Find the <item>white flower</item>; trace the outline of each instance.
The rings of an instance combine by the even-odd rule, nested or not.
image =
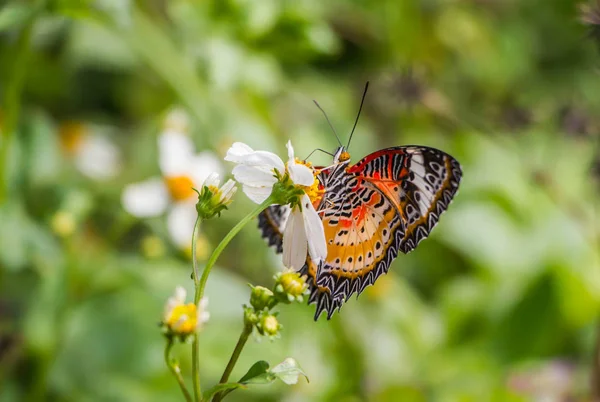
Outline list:
[[[159,164],[162,176],[152,178],[126,186],[122,194],[122,203],[125,210],[139,218],[155,217],[168,211],[167,222],[167,228],[174,244],[183,249],[191,248],[191,237],[197,214],[195,207],[197,195],[193,188],[200,190],[208,177],[212,174],[221,171],[222,167],[218,157],[211,152],[207,151],[196,154],[194,145],[190,137],[186,133],[185,121],[180,114],[172,116],[175,111],[167,117],[167,123],[164,130],[158,138]]]
[[[291,204],[292,210],[286,224],[283,239],[283,262],[286,267],[298,270],[303,266],[306,260],[307,253],[315,264],[319,264],[327,255],[326,242],[322,222],[315,209],[309,195],[316,195],[315,188],[318,184],[312,169],[296,160],[291,142],[286,145],[288,152],[288,161],[286,165],[276,154],[265,151],[255,151],[247,145],[239,142],[233,144],[227,153],[225,160],[237,163],[232,172],[236,180],[242,184],[244,193],[253,201],[259,204],[263,202],[270,196],[274,184],[287,172],[291,181],[296,188],[301,188],[304,192],[301,197]]]
[[[200,192],[197,203],[195,207],[199,217],[204,220],[209,219],[221,213],[231,202],[232,197],[235,193],[237,189],[233,180],[228,180],[220,189],[219,186],[220,182],[218,173],[212,173],[206,180]]]
[[[109,138],[109,134],[110,128],[81,122],[70,121],[62,124],[60,128],[60,138],[61,144],[65,152],[71,156],[76,167],[82,174],[92,179],[101,181],[115,177],[121,171],[121,157],[119,149]]]
[[[230,203],[233,196],[237,190],[234,180],[229,179],[223,186],[219,188],[220,181],[219,174],[214,172],[204,181],[204,186],[207,186],[213,194],[213,196],[217,196],[218,203],[222,205],[226,205]]]
[[[163,319],[163,324],[168,334],[182,336],[187,336],[201,329],[204,324],[209,320],[210,315],[207,310],[208,298],[202,298],[198,304],[190,303],[185,304],[186,292],[183,287],[179,286],[175,289],[175,294],[166,301]]]

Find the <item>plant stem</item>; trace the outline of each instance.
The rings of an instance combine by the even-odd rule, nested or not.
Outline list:
[[[202,399],[202,395],[199,371],[199,336],[197,331],[194,335],[192,347],[192,376],[194,396],[194,400],[197,402]],[[199,285],[199,274],[197,266],[197,255],[196,251],[197,241],[197,234],[201,220],[200,216],[198,216],[195,223],[192,236],[192,251],[193,277],[195,288],[195,294],[197,294]],[[198,305],[199,299],[194,301],[197,306]]]
[[[261,204],[254,210],[245,217],[237,224],[231,230],[219,244],[214,251],[207,262],[203,271],[200,281],[198,281],[198,274],[196,258],[196,235],[200,219],[198,218],[194,227],[194,231],[192,241],[192,249],[193,271],[195,287],[195,293],[194,302],[197,306],[203,296],[207,280],[213,266],[222,252],[229,243],[240,231],[243,227],[271,204],[275,198],[272,194]],[[195,332],[192,347],[192,369],[194,392],[195,400],[200,401],[202,396],[199,372],[199,334]]]
[[[232,371],[235,366],[240,355],[249,337],[252,332],[252,325],[246,322],[236,345],[229,361],[224,371],[219,383],[225,383],[227,382]],[[214,402],[219,402],[225,395],[219,392],[214,398]]]
[[[181,375],[180,369],[178,364],[170,359],[170,354],[173,344],[173,339],[169,338],[166,345],[164,355],[165,361],[170,370],[176,379],[187,402],[192,402],[193,400],[191,395],[187,389],[184,381]]]
[[[235,226],[231,230],[219,244],[214,251],[207,262],[200,280],[199,286],[196,287],[195,297],[194,302],[197,304],[203,296],[207,280],[211,270],[214,264],[222,252],[229,243],[240,231],[244,226],[270,205],[272,204],[275,198],[272,194],[261,204],[254,210],[245,217]]]
[[[193,231],[192,240],[192,252],[193,274],[193,278],[196,289],[199,284],[199,274],[197,266],[196,250],[197,244],[197,234],[199,230],[199,226],[201,221],[199,214],[196,220]],[[197,300],[196,303],[197,305]]]

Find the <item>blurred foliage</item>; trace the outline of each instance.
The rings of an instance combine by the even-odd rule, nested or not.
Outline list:
[[[233,375],[239,378],[259,359],[275,363],[293,355],[312,381],[288,387],[281,383],[232,392],[231,401],[543,401],[591,400],[593,391],[600,397],[600,379],[596,371],[597,318],[600,308],[600,117],[600,75],[596,38],[580,20],[577,0],[386,0],[324,1],[230,0],[91,0],[13,1],[4,2],[0,11],[0,128],[0,203],[0,401],[156,401],[180,399],[179,389],[163,363],[163,341],[158,326],[164,302],[178,283],[191,290],[189,255],[172,245],[164,217],[136,220],[120,204],[124,186],[159,174],[155,139],[170,108],[182,106],[191,117],[191,134],[199,150],[212,150],[222,157],[233,140],[284,154],[284,143],[291,137],[299,156],[318,148],[333,150],[337,142],[311,100],[317,98],[340,133],[349,133],[365,80],[372,82],[363,114],[350,148],[354,160],[383,147],[415,143],[443,149],[460,160],[465,174],[459,194],[433,234],[410,255],[398,257],[389,273],[329,321],[312,322],[312,306],[286,306],[279,317],[284,329],[279,341],[248,344]],[[208,284],[211,318],[201,337],[201,374],[207,385],[216,383],[241,330],[242,304],[249,298],[248,282],[269,287],[281,264],[252,228],[246,228],[226,250]],[[112,141],[120,154],[121,170],[110,177],[88,177],[75,156],[79,136],[92,133]],[[240,192],[222,218],[203,225],[204,248],[214,246],[252,207]],[[176,348],[184,373],[190,373],[188,347]],[[327,156],[317,152],[311,159],[318,164],[330,164]],[[64,136],[66,124],[76,124],[80,132]]]

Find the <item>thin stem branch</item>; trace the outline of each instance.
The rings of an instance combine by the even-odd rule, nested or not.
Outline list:
[[[257,216],[272,203],[275,198],[272,194],[261,204],[244,218],[235,226],[231,230],[219,244],[214,251],[207,262],[201,277],[199,285],[196,289],[194,302],[197,304],[203,296],[207,280],[213,266],[220,255],[229,243],[240,231],[245,225]]]
[[[172,339],[168,339],[164,354],[165,361],[167,365],[177,381],[185,398],[187,402],[192,402],[193,400],[191,395],[188,391],[180,371],[179,364],[171,360],[170,355],[171,350],[174,343]]]
[[[213,266],[220,255],[229,243],[240,231],[245,225],[253,219],[261,212],[273,203],[274,197],[272,194],[267,199],[232,228],[230,232],[226,235],[213,252],[206,264],[201,277],[198,282],[198,272],[196,258],[196,238],[195,238],[200,220],[200,217],[196,221],[192,241],[192,250],[193,272],[195,287],[195,293],[194,302],[197,306],[203,296],[207,280]],[[199,334],[195,332],[192,347],[192,369],[194,392],[195,400],[200,401],[202,397],[199,370]]]
[[[201,217],[198,215],[197,219],[196,219],[193,231],[192,240],[192,254],[193,272],[193,276],[195,287],[198,287],[199,283],[199,274],[197,264],[196,252],[197,242],[197,235],[199,230],[199,226],[201,222]],[[197,305],[197,300],[196,303]]]
[[[194,335],[192,347],[192,376],[194,396],[194,400],[198,402],[202,399],[202,395],[199,371],[199,336],[197,332]],[[195,294],[197,294],[199,285],[199,274],[197,264],[197,254],[196,250],[197,244],[197,235],[201,221],[200,215],[198,216],[194,226],[192,238],[192,251],[193,277],[195,288]],[[197,306],[198,305],[199,299],[194,301]]]
[[[252,325],[248,323],[244,323],[244,327],[228,363],[224,371],[219,383],[225,383],[227,382],[232,371],[235,366],[240,355],[249,337],[252,332]],[[226,395],[222,393],[218,393],[214,398],[214,402],[219,402]]]

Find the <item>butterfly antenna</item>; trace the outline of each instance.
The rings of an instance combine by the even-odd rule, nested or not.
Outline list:
[[[337,140],[341,148],[343,146],[337,133],[335,129],[331,123],[326,113],[321,107],[316,100],[312,100],[315,104],[323,114],[325,117]]]
[[[352,130],[350,136],[346,149],[349,147],[351,139],[357,125],[361,112],[366,95],[368,89],[369,83],[369,81],[367,81],[365,86],[360,105],[358,113]]]
[[[308,160],[309,157],[317,151],[320,151],[333,157],[334,155],[331,153],[325,150],[318,148],[316,149],[315,149],[303,160]]]

